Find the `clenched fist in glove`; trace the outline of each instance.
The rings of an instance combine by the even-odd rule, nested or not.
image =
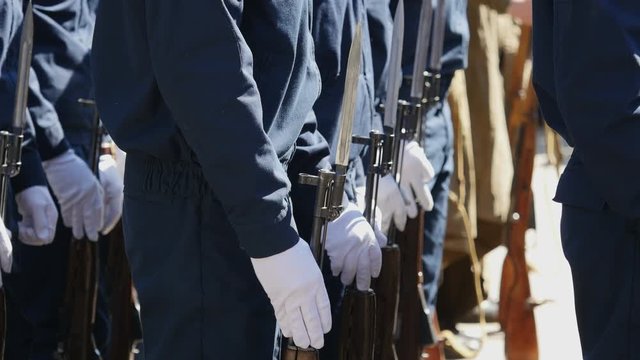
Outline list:
[[[118,169],[115,159],[110,155],[101,155],[99,159],[99,176],[100,182],[104,190],[104,225],[101,230],[102,234],[108,234],[118,222],[122,214],[123,202],[124,197],[123,190],[123,180]]]
[[[2,270],[7,273],[11,272],[12,262],[12,246],[9,233],[5,226],[2,218],[0,218],[0,266]],[[2,277],[0,273],[0,288],[2,285]]]
[[[43,162],[43,166],[46,176],[55,196],[58,200],[64,225],[71,228],[75,238],[80,239],[85,235],[92,241],[98,241],[98,233],[103,227],[104,205],[104,192],[100,183],[83,160],[78,157],[71,149],[70,150],[54,158]]]
[[[411,141],[405,145],[401,173],[401,179],[400,188],[405,198],[415,198],[417,202],[424,210],[429,211],[433,209],[434,203],[430,190],[427,184],[435,175],[434,168],[427,158],[422,147],[415,141]]]
[[[252,258],[251,262],[258,279],[271,301],[278,322],[284,336],[291,338],[298,347],[306,348],[310,346],[317,349],[323,348],[324,342],[324,334],[329,332],[331,328],[331,308],[323,277],[307,243],[301,240],[294,246],[281,253],[265,258]]]
[[[376,233],[364,217],[356,204],[348,202],[343,200],[345,207],[341,215],[335,220],[328,224],[327,237],[325,247],[331,263],[331,269],[334,276],[340,274],[342,283],[346,285],[352,284],[355,278],[358,290],[364,291],[370,288],[371,277],[379,277],[382,263],[382,257],[379,242],[386,244],[386,238],[378,240],[377,236],[385,237],[380,232]]]
[[[19,224],[19,239],[25,244],[35,246],[40,246],[49,244],[53,241],[59,214],[57,210],[48,188],[44,186],[32,186],[15,195],[18,213],[23,217]]]

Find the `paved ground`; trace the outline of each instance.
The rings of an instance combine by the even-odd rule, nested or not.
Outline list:
[[[533,182],[536,223],[537,229],[527,232],[527,258],[533,270],[530,276],[533,297],[537,300],[546,300],[550,302],[536,308],[535,313],[537,325],[540,355],[540,360],[581,360],[580,344],[577,331],[573,301],[572,283],[570,269],[562,253],[559,229],[561,206],[552,201],[558,178],[558,171],[548,163],[545,155],[537,154]],[[487,286],[490,298],[498,299],[501,267],[506,250],[500,247],[486,257],[484,263],[487,276]],[[476,360],[504,360],[504,337],[497,324],[488,324],[490,335]],[[481,331],[478,325],[462,325],[461,330],[470,334],[480,335]]]

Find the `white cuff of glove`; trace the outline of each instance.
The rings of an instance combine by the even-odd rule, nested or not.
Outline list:
[[[48,181],[60,205],[60,211],[64,225],[71,228],[75,238],[80,239],[85,235],[92,241],[98,241],[98,232],[103,228],[104,204],[104,192],[100,183],[84,161],[77,156],[73,151],[69,150],[55,158],[43,162],[43,166]]]
[[[427,158],[422,147],[415,141],[411,141],[405,145],[404,150],[401,181],[400,188],[405,198],[415,198],[418,204],[427,211],[433,210],[434,202],[428,184],[429,181],[434,178],[435,174],[434,168]]]
[[[100,232],[104,235],[108,234],[118,222],[122,214],[122,209],[124,197],[123,190],[123,180],[119,172],[115,159],[110,155],[101,155],[99,161],[99,176],[100,182],[104,190],[104,225]]]
[[[22,191],[15,196],[18,211],[22,217],[22,221],[19,224],[19,238],[24,244],[34,246],[40,246],[50,244],[54,238],[59,214],[53,200],[47,187],[43,186],[33,186]]]
[[[251,261],[258,279],[269,297],[273,306],[276,317],[284,336],[291,338],[297,346],[304,348],[311,346],[317,349],[322,348],[324,344],[324,334],[329,332],[331,328],[331,308],[323,277],[307,243],[301,240],[295,246],[281,253],[265,258],[252,258]]]
[[[379,242],[373,229],[363,216],[356,204],[347,201],[345,208],[338,218],[328,224],[327,237],[325,247],[331,263],[331,269],[334,276],[340,275],[342,283],[346,285],[351,285],[355,279],[357,288],[362,291],[369,289],[372,277],[377,278],[381,272],[382,258]]]

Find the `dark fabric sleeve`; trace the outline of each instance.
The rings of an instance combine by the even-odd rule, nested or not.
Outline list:
[[[555,20],[554,36],[557,101],[559,111],[567,126],[567,130],[580,154],[588,175],[607,203],[612,209],[626,216],[636,218],[640,217],[640,137],[640,10],[635,0],[587,0],[585,1],[555,2],[554,14]]]
[[[29,81],[29,89],[28,110],[33,120],[33,124],[37,138],[37,148],[43,160],[49,160],[67,151],[71,147],[65,137],[64,132],[53,104],[50,103],[41,92],[39,83],[36,72],[31,69]]]
[[[298,240],[297,232],[291,225],[291,215],[288,199],[289,184],[284,170],[263,128],[261,100],[253,76],[252,55],[229,11],[242,11],[238,9],[229,9],[220,1],[194,0],[186,7],[183,1],[175,0],[162,1],[146,0],[147,41],[158,89],[186,140],[201,164],[207,181],[219,198],[243,248],[253,257],[266,257],[283,251],[293,246]],[[182,24],[183,27],[167,26],[167,24]]]

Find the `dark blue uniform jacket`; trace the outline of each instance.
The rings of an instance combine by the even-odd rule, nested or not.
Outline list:
[[[304,154],[315,160],[315,152],[327,154],[326,143],[316,132],[314,121],[305,122],[320,91],[319,73],[313,58],[313,42],[310,32],[310,4],[306,1],[254,1],[250,2],[195,0],[187,3],[179,0],[109,0],[100,3],[95,31],[93,60],[97,99],[103,120],[115,142],[132,156],[152,157],[163,161],[195,163],[201,167],[208,184],[220,202],[244,249],[253,257],[269,256],[291,247],[299,237],[291,225],[291,212],[288,199],[289,184],[283,165],[290,161],[295,150],[295,143],[302,134],[301,149],[315,149]],[[310,161],[303,163],[313,169],[317,165]]]
[[[596,210],[602,209],[605,204],[618,213],[631,218],[640,218],[640,126],[640,7],[637,0],[582,0],[578,1],[538,0],[534,3],[534,83],[545,119],[551,127],[560,133],[575,149],[557,188],[556,200],[565,204]]]
[[[37,133],[39,150],[44,160],[50,159],[75,146],[81,156],[87,158],[94,129],[93,116],[93,108],[79,103],[79,99],[94,99],[90,65],[90,52],[97,0],[34,0],[34,25],[35,29],[34,40],[33,67],[37,76],[40,91],[32,96],[36,101],[39,93],[49,102],[54,105],[54,112],[30,102],[30,111],[34,121]]]

